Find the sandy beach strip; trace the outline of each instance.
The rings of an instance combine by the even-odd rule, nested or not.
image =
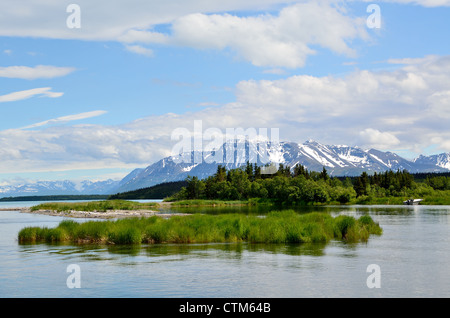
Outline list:
[[[15,209],[20,211],[22,213],[26,213],[47,215],[54,216],[60,216],[76,218],[91,218],[106,219],[119,218],[142,217],[146,217],[157,216],[167,218],[174,216],[185,216],[190,214],[180,213],[164,213],[159,211],[149,210],[122,210],[100,211],[77,211],[73,210],[69,211],[61,211],[61,212],[53,210],[37,210],[33,211],[29,208]]]

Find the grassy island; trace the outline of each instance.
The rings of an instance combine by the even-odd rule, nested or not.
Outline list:
[[[157,203],[151,202],[142,203],[130,201],[122,200],[106,200],[102,201],[74,202],[54,202],[44,203],[31,207],[31,211],[45,210],[49,210],[59,212],[81,211],[88,212],[103,212],[115,210],[124,210],[128,211],[137,210],[146,210],[155,209],[158,205]]]
[[[147,218],[130,218],[111,221],[91,221],[80,223],[70,220],[64,220],[56,228],[36,227],[28,227],[21,230],[18,235],[19,243],[32,243],[39,242],[54,243],[58,242],[79,243],[126,244],[179,243],[247,242],[252,243],[286,243],[327,242],[331,240],[343,240],[347,242],[356,242],[367,241],[371,234],[381,235],[383,229],[367,215],[361,216],[358,220],[350,216],[342,215],[335,217],[325,213],[317,213],[299,214],[292,211],[270,212],[263,217],[251,215],[234,214],[212,215],[195,214],[188,216],[176,216],[166,219],[155,216]]]

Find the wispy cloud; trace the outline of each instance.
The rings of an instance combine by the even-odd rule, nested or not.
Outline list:
[[[68,122],[73,121],[90,118],[99,116],[104,114],[108,112],[100,110],[99,110],[95,111],[87,112],[77,114],[59,117],[57,118],[51,119],[37,123],[24,127],[20,128],[23,129],[28,129],[35,128],[48,125],[51,124],[64,123]]]
[[[126,46],[126,49],[131,52],[134,53],[141,55],[143,55],[149,57],[153,57],[154,55],[154,54],[153,50],[143,47],[139,45],[128,45],[130,46]]]
[[[1,95],[0,98],[0,103],[3,102],[9,102],[22,100],[30,98],[34,96],[40,95],[43,96],[53,98],[61,97],[64,93],[58,92],[53,92],[51,91],[52,87],[45,87],[43,88],[38,88],[10,93],[5,95]]]
[[[0,77],[9,78],[15,78],[31,80],[38,79],[46,79],[65,76],[76,70],[72,67],[60,67],[48,65],[38,65],[34,67],[22,66],[16,66],[0,67]]]
[[[428,62],[432,62],[438,59],[440,57],[436,55],[431,55],[421,58],[400,58],[394,59],[394,58],[386,60],[388,64],[414,65],[421,64],[423,64]]]

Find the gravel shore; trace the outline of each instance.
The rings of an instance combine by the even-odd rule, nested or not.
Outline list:
[[[118,218],[141,217],[146,217],[157,216],[166,218],[177,215],[188,215],[190,214],[176,213],[164,213],[159,211],[149,210],[122,210],[100,211],[93,211],[89,212],[85,211],[73,211],[75,210],[60,212],[52,210],[40,210],[32,211],[28,208],[20,208],[21,213],[42,214],[42,215],[59,216],[78,218],[92,218],[107,219]]]

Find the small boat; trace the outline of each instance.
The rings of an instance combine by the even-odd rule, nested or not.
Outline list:
[[[403,202],[406,205],[419,205],[420,202],[424,200],[422,199],[410,199]]]

